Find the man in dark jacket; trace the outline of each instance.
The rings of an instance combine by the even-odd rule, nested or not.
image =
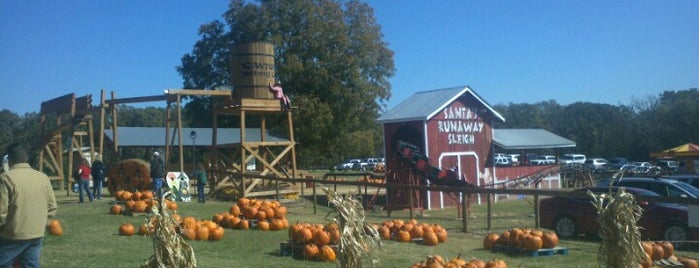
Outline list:
[[[97,155],[95,160],[92,164],[91,170],[93,181],[93,195],[95,199],[102,200],[101,195],[104,181],[105,177],[105,170],[101,155]]]
[[[162,199],[162,187],[164,180],[164,165],[163,161],[160,157],[157,151],[153,153],[153,158],[150,163],[150,174],[153,181],[154,191],[158,199]]]

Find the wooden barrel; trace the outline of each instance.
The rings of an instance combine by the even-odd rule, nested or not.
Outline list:
[[[233,98],[242,98],[273,99],[274,97],[268,88],[270,81],[274,82],[275,78],[274,47],[270,42],[251,42],[239,44],[233,47],[231,59],[231,83],[233,86]]]

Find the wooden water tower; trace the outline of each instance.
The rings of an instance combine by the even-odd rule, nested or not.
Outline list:
[[[250,42],[236,45],[232,50],[231,65],[231,72],[232,98],[214,106],[212,145],[216,149],[222,149],[223,145],[216,145],[218,115],[235,115],[240,116],[240,143],[233,146],[233,153],[227,161],[232,164],[226,168],[240,174],[253,173],[261,175],[272,175],[278,177],[297,177],[296,153],[291,110],[283,110],[279,102],[269,90],[269,83],[276,81],[274,59],[274,46],[267,42]],[[267,130],[266,115],[285,114],[288,125],[288,141],[269,141],[266,134]],[[258,179],[236,181],[229,179],[225,179],[217,183],[217,187],[224,183],[233,183],[246,196],[255,196],[254,187],[263,182]],[[249,137],[246,122],[248,117],[258,117],[260,124],[260,137]],[[251,162],[255,162],[255,169],[251,171],[248,167]]]

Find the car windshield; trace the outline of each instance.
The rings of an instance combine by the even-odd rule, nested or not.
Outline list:
[[[690,193],[691,194],[696,198],[699,198],[699,189],[691,185],[684,182],[678,181],[677,180],[674,184]]]

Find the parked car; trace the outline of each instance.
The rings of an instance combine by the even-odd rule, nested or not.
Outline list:
[[[657,161],[657,166],[664,170],[669,171],[667,172],[673,173],[677,172],[679,168],[679,163],[676,161],[674,160],[662,159]]]
[[[342,171],[345,170],[357,170],[361,169],[362,164],[362,160],[360,159],[351,159],[347,161],[336,166],[336,170]]]
[[[367,159],[363,159],[362,163],[360,165],[360,169],[363,170],[373,170],[378,164],[382,162],[380,158],[365,158]]]
[[[552,155],[539,155],[537,159],[531,160],[530,159],[530,164],[533,165],[551,165],[556,163],[556,157]]]
[[[597,234],[599,230],[599,224],[596,220],[597,212],[591,202],[593,198],[561,197],[543,198],[540,203],[540,221],[541,227],[554,230],[561,239],[569,238],[578,234]],[[690,236],[697,236],[699,232],[693,230],[688,227],[688,206],[672,203],[642,201],[637,203],[643,208],[643,213],[638,222],[642,238],[649,240],[685,241],[690,240]],[[624,187],[625,191],[636,196],[659,196],[657,193],[643,189],[630,187]],[[606,193],[610,191],[610,187],[592,187],[573,190],[578,192]],[[612,187],[611,190],[615,193],[621,187]]]
[[[511,166],[512,164],[510,157],[503,154],[496,154],[494,161],[495,166]]]
[[[611,168],[615,169],[619,169],[624,165],[629,164],[629,160],[625,158],[621,157],[617,157],[609,159],[609,163],[608,164]]]
[[[586,165],[593,169],[604,169],[607,167],[608,163],[608,162],[606,159],[602,158],[590,158],[585,161],[585,163]]]
[[[520,165],[520,161],[519,158],[520,154],[508,154],[507,156],[511,157],[510,158],[511,164],[514,166],[518,166]]]
[[[669,179],[680,181],[691,185],[699,189],[699,175],[695,174],[682,174],[678,175],[671,175],[666,177]]]
[[[613,181],[613,186],[620,186],[640,188],[652,191],[662,196],[693,198],[699,198],[699,189],[689,184],[679,181],[660,177],[656,178],[646,177],[623,177],[622,179]],[[610,179],[604,179],[599,182],[597,186],[609,186]]]
[[[560,163],[563,164],[584,164],[586,160],[586,156],[582,154],[564,154],[560,159]]]

